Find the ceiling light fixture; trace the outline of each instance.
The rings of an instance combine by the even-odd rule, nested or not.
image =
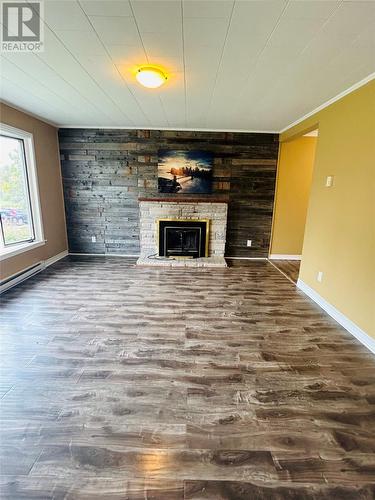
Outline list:
[[[167,80],[166,74],[160,69],[156,67],[152,66],[144,66],[137,69],[136,78],[139,83],[145,87],[150,88],[157,88],[164,84]]]

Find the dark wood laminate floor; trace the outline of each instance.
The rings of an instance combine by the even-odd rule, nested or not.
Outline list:
[[[274,266],[275,266],[290,279],[295,283],[297,283],[298,278],[300,269],[300,261],[296,260],[280,260],[272,259],[271,261]]]
[[[81,258],[61,262],[5,294],[2,301],[1,499],[10,499],[258,499],[373,499],[375,490],[375,360],[371,354],[308,299],[268,262],[235,263],[230,269],[177,269],[137,268],[128,259]]]

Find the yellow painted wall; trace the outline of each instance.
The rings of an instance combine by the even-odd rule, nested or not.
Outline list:
[[[317,137],[301,137],[292,141],[285,142],[280,145],[274,213],[271,250],[270,254],[277,254],[298,255],[302,254],[303,239],[311,184]]]
[[[326,108],[292,128],[281,134],[281,141],[286,141],[318,126],[319,131],[305,234],[300,275],[301,279],[368,334],[375,338],[375,233],[374,228],[375,208],[375,82],[374,80]],[[324,186],[327,175],[334,175],[334,185],[331,189]],[[319,270],[324,273],[322,283],[317,282],[316,277]]]

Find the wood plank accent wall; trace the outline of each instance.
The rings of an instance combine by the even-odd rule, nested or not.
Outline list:
[[[228,225],[226,255],[240,257],[267,257],[270,239],[278,147],[278,134],[228,133],[144,130],[102,129],[60,129],[59,135],[69,246],[71,252],[133,254],[139,254],[139,225],[138,196],[157,196],[157,165],[159,149],[195,149],[212,151],[214,155],[214,190],[212,195],[207,195],[208,200],[221,194],[229,196]],[[253,239],[253,247],[246,247],[246,239]],[[163,195],[170,199],[179,195]],[[96,236],[96,242],[92,242],[92,236]]]

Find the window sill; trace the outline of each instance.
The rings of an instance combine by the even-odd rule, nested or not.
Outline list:
[[[10,258],[20,254],[31,250],[41,246],[45,245],[46,241],[34,241],[36,242],[29,243],[25,243],[17,245],[11,246],[13,247],[3,249],[1,250],[0,261],[2,261]]]

